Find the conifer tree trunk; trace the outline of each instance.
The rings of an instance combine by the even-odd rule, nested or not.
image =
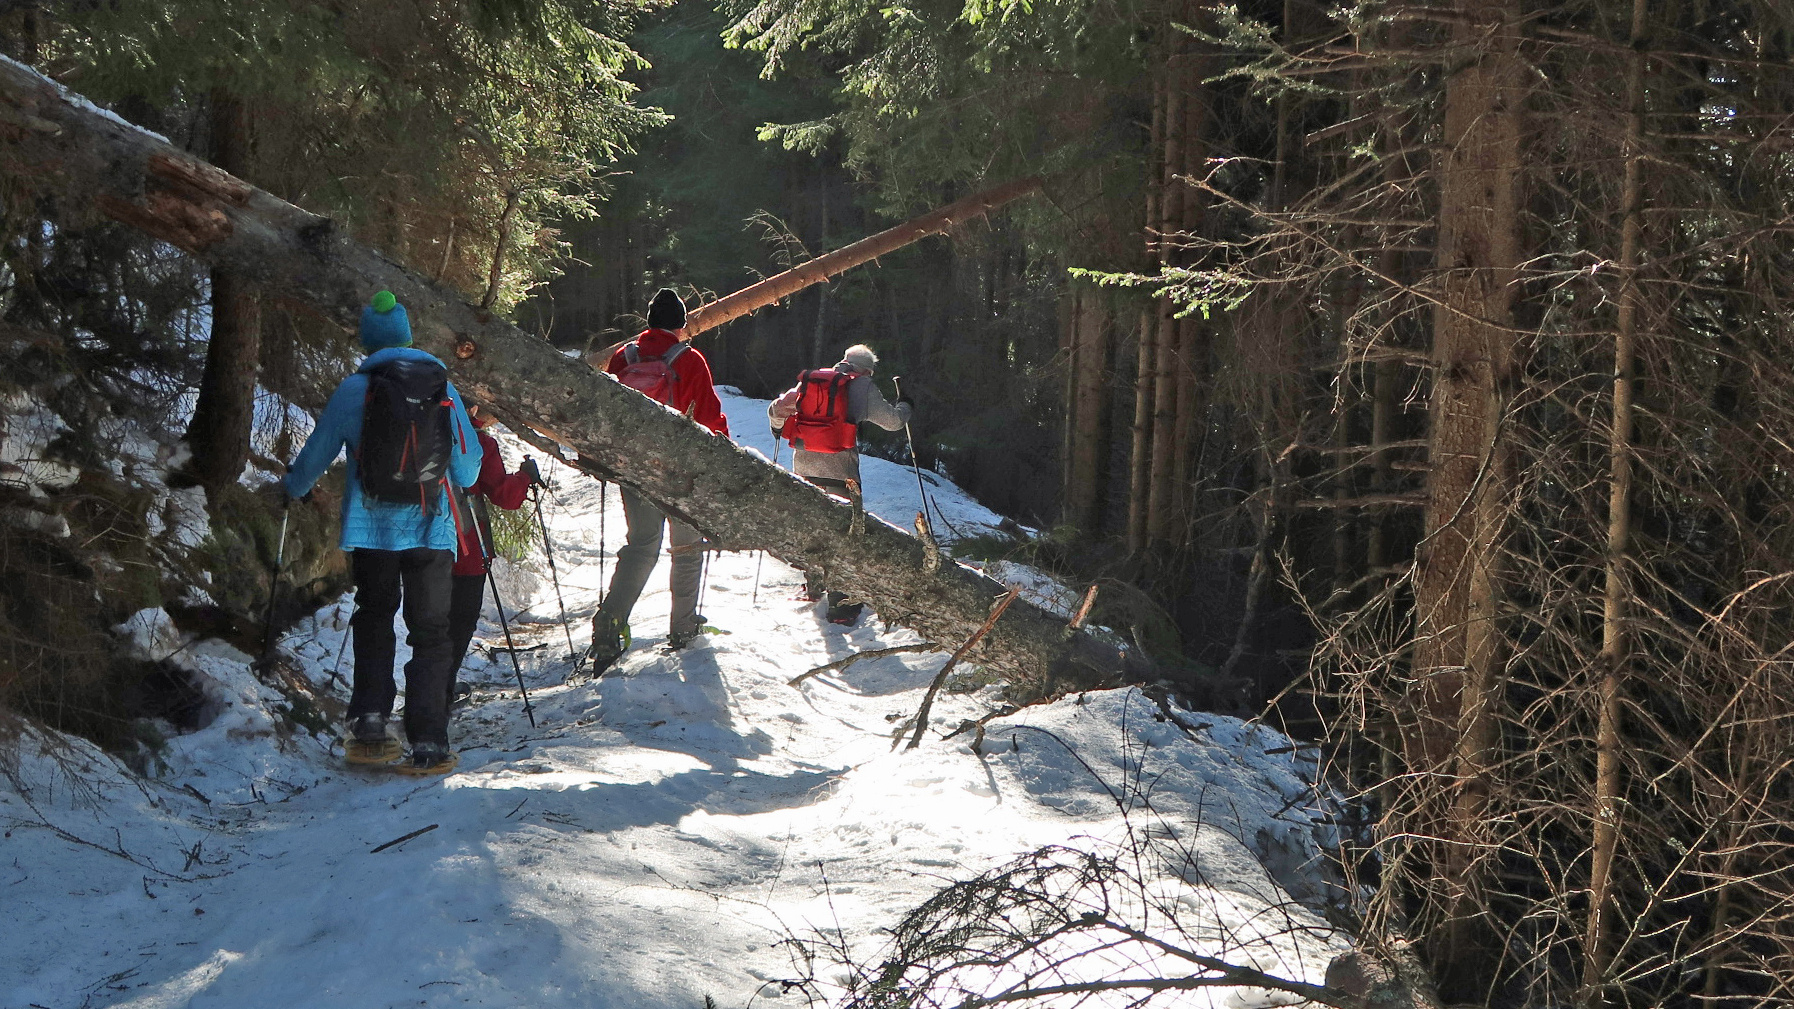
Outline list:
[[[1459,783],[1444,822],[1443,878],[1456,894],[1442,949],[1446,955],[1442,980],[1467,986],[1487,969],[1482,933],[1472,922],[1488,853],[1477,846],[1496,739],[1503,653],[1499,614],[1504,526],[1508,516],[1512,461],[1502,426],[1516,379],[1518,349],[1512,310],[1522,250],[1520,229],[1521,131],[1526,69],[1518,54],[1521,8],[1516,0],[1456,0],[1458,41],[1472,47],[1446,85],[1436,267],[1439,295],[1433,317],[1434,381],[1430,403],[1432,466],[1424,515],[1425,540],[1416,564],[1415,721],[1408,762],[1413,773],[1447,773]]]
[[[185,437],[192,452],[191,473],[202,485],[214,489],[235,481],[249,460],[260,352],[261,316],[258,295],[233,266],[220,265],[211,270],[211,327],[195,410]],[[216,165],[234,175],[242,176],[249,158],[250,126],[247,108],[239,97],[220,88],[211,93],[210,121]]]
[[[1141,557],[1146,549],[1150,491],[1157,346],[1161,332],[1159,306],[1152,304],[1143,309],[1139,321],[1134,389],[1135,398],[1131,434],[1126,545],[1131,556]],[[1169,193],[1164,171],[1168,110],[1172,85],[1168,68],[1161,68],[1154,76],[1154,95],[1149,154],[1154,161],[1148,186],[1144,222],[1147,255],[1151,261],[1163,262],[1165,244],[1163,240],[1164,203]]]
[[[1064,501],[1065,520],[1086,535],[1098,534],[1103,493],[1103,468],[1108,455],[1107,425],[1109,409],[1108,384],[1110,324],[1107,306],[1101,293],[1088,283],[1074,282],[1071,287],[1068,338],[1067,426]]]
[[[1178,414],[1177,380],[1180,322],[1175,316],[1177,306],[1167,297],[1156,301],[1157,319],[1152,371],[1152,408],[1147,485],[1146,546],[1150,555],[1165,556],[1173,525]],[[1188,195],[1177,176],[1186,170],[1186,150],[1196,139],[1190,135],[1190,57],[1181,38],[1168,61],[1164,141],[1161,171],[1159,266],[1177,265],[1184,258],[1173,235],[1184,230]]]
[[[1619,836],[1622,794],[1621,767],[1621,699],[1629,658],[1625,623],[1630,598],[1629,555],[1632,470],[1632,414],[1635,343],[1640,297],[1637,281],[1642,229],[1642,149],[1645,91],[1643,46],[1647,29],[1645,0],[1633,0],[1626,98],[1622,226],[1618,264],[1620,290],[1614,336],[1609,475],[1610,490],[1597,734],[1597,759],[1591,852],[1589,912],[1583,981],[1585,1006],[1604,1002],[1598,987],[1604,982],[1611,953],[1610,919],[1616,909],[1611,905],[1612,872]]]

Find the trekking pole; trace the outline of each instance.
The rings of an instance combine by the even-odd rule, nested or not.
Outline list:
[[[761,570],[763,563],[765,554],[765,550],[759,550],[757,554],[756,566],[751,603],[751,607],[757,609],[757,597],[761,576]]]
[[[569,648],[568,659],[576,661],[578,654],[572,642],[565,606],[552,546],[542,509],[539,488],[532,487],[531,492],[535,511],[542,534],[545,552],[556,594],[560,613],[560,619]]]
[[[488,545],[485,541],[485,533],[476,522],[475,527],[482,552],[487,559],[486,568],[487,583],[492,593],[516,679],[518,683],[525,713],[532,728],[537,727],[533,715],[533,709],[521,671],[516,649],[513,642],[490,560],[492,555]]]
[[[929,527],[931,536],[931,524],[928,513],[928,502],[919,468],[919,461],[917,457],[910,424],[907,418],[904,423],[904,428],[912,461],[912,467],[918,487],[918,494],[922,505],[923,523]],[[898,399],[902,399],[900,383],[900,376],[893,376],[893,387]]]
[[[277,629],[275,623],[275,613],[279,580],[284,563],[284,547],[289,526],[291,497],[284,497],[281,524],[273,573],[270,584],[270,596],[265,618],[265,634],[262,652],[257,665],[265,665],[273,654],[277,636]]]

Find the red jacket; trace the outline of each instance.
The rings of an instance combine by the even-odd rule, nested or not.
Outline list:
[[[459,546],[453,572],[454,576],[483,576],[486,572],[486,556],[479,545],[482,531],[490,544],[490,528],[483,528],[483,508],[470,499],[477,496],[508,510],[516,510],[527,500],[530,484],[528,477],[521,473],[506,473],[498,442],[481,429],[477,433],[482,455],[478,480],[466,490],[472,508],[457,507],[456,520]]]
[[[694,347],[677,355],[671,365],[676,378],[670,404],[672,408],[686,414],[715,433],[726,437],[728,433],[727,420],[715,391],[711,372],[705,359]],[[660,329],[647,329],[636,338],[641,359],[663,356],[678,341],[672,332]],[[627,364],[624,348],[619,348],[612,356],[605,369],[611,375],[620,375]]]

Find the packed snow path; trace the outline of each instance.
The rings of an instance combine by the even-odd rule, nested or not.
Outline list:
[[[994,706],[994,687],[943,694],[921,749],[892,751],[892,730],[908,721],[944,655],[916,654],[866,661],[790,688],[791,677],[852,651],[915,641],[907,630],[884,634],[871,613],[854,629],[829,624],[801,595],[802,575],[768,556],[721,554],[711,560],[702,611],[719,628],[679,653],[662,652],[668,606],[664,557],[633,617],[635,648],[602,680],[572,679],[547,568],[510,571],[500,584],[525,611],[513,622],[539,725],[527,726],[503,652],[469,657],[477,699],[451,726],[461,767],[443,779],[344,769],[335,740],[279,731],[278,697],[249,673],[245,656],[215,642],[182,642],[156,610],[126,629],[155,658],[170,654],[200,674],[217,714],[205,729],[171,739],[156,777],[138,780],[86,744],[29,730],[6,750],[0,840],[0,1007],[373,1007],[380,1006],[681,1007],[802,1004],[804,994],[781,983],[813,971],[824,986],[841,979],[838,967],[794,963],[788,939],[835,935],[872,960],[884,929],[941,886],[1043,845],[1119,836],[1124,823],[1111,792],[1151,780],[1155,823],[1182,830],[1203,864],[1193,893],[1240,928],[1284,901],[1273,880],[1306,899],[1323,889],[1317,855],[1330,830],[1309,784],[1314,765],[1278,733],[1207,715],[1195,735],[1155,718],[1152,703],[1127,690],[1069,699],[992,724],[982,755],[940,733]],[[610,491],[599,543],[600,487],[563,469],[547,512],[578,648],[624,530],[618,494]],[[1314,982],[1343,941],[1319,929],[1278,937],[1247,952],[1258,968]],[[345,598],[283,639],[316,684],[330,684],[348,610]],[[866,459],[868,506],[900,525],[915,511],[915,479],[906,468]],[[997,519],[931,474],[936,503],[967,534]],[[725,399],[740,440],[770,454],[761,401]],[[1217,988],[1188,996],[1186,1004],[1249,1005],[1286,1000]],[[485,622],[479,637],[502,645],[496,622]]]

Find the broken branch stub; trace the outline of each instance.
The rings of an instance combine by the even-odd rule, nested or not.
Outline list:
[[[529,428],[576,453],[585,469],[612,474],[732,550],[764,549],[788,563],[824,573],[831,585],[869,603],[883,618],[936,641],[962,640],[978,630],[1000,585],[956,562],[929,569],[922,544],[883,521],[867,520],[863,535],[849,536],[853,510],[791,474],[586,366],[342,232],[332,222],[242,182],[85,103],[22,64],[0,59],[0,174],[37,196],[57,217],[76,218],[96,211],[164,238],[209,263],[227,264],[270,295],[305,303],[350,330],[374,292],[388,288],[409,308],[416,345],[446,360],[459,389],[515,429]],[[981,663],[1009,678],[1016,698],[1023,701],[1149,678],[1152,669],[1144,657],[1081,633],[1065,640],[1061,620],[1023,601],[986,638]],[[56,129],[13,125],[25,114]],[[469,342],[476,351],[462,358],[455,349]]]

